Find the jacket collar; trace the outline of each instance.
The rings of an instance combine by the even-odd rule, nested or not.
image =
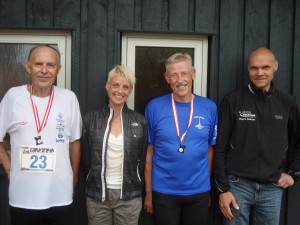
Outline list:
[[[104,109],[106,112],[110,112],[112,110],[108,105],[107,103],[104,107]],[[126,102],[121,110],[122,113],[123,111],[128,109],[127,103]]]
[[[252,93],[256,96],[261,97],[269,97],[274,93],[273,82],[271,82],[270,90],[269,91],[265,91],[261,89],[256,87],[253,83],[250,82],[248,86],[248,87],[251,92]]]

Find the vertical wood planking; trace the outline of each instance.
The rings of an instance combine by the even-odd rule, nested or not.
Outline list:
[[[97,109],[105,104],[105,99],[106,93],[104,89],[106,77],[107,67],[106,69],[107,61],[106,55],[107,53],[107,12],[107,0],[96,0],[92,1],[87,1],[87,16],[88,14],[87,25],[88,30],[87,32],[88,36],[87,41],[87,74],[85,75],[87,80],[87,111]]]
[[[87,83],[88,69],[88,24],[88,0],[81,0],[80,3],[81,7],[80,24],[80,31],[76,31],[76,36],[81,38],[80,39],[80,44],[78,49],[79,53],[80,67],[80,90],[79,99],[81,111],[84,116],[87,110],[87,103],[88,97],[87,93],[88,87]]]
[[[190,32],[194,32],[195,30],[195,24],[196,20],[195,13],[197,11],[196,6],[196,1],[194,0],[188,0],[188,26],[187,31]]]
[[[142,30],[148,31],[151,30],[157,31],[161,30],[162,17],[163,11],[163,2],[165,1],[159,0],[149,0],[147,1],[143,1],[142,8]]]
[[[0,0],[0,24],[1,26],[5,26],[7,23],[7,8],[6,3],[7,5],[7,0]]]
[[[1,1],[0,2],[0,14],[1,12],[0,19],[0,25],[9,26],[20,26],[18,27],[26,26],[26,1],[24,0],[13,0],[15,1],[7,0],[3,0]]]
[[[292,93],[295,97],[296,96],[299,106],[300,104],[300,57],[300,1],[296,0],[295,0],[294,15],[294,40],[293,45],[294,49],[293,64],[293,84]]]
[[[269,43],[269,29],[270,23],[269,25],[270,10],[269,1],[254,0],[245,1],[245,56],[245,60],[249,59],[248,58],[248,54],[253,50],[259,47],[268,47]]]
[[[294,0],[271,0],[270,31],[270,47],[274,52],[279,63],[279,68],[274,78],[274,81],[277,87],[282,90],[291,94],[292,83],[293,63],[294,49],[293,51],[294,27]]]
[[[195,2],[195,10],[193,16],[194,14],[193,20],[194,18],[195,30],[196,32],[209,33],[214,33],[217,31],[218,25],[219,13],[219,9],[218,7],[219,5],[217,0],[194,0]]]
[[[270,14],[270,8],[269,1],[253,0],[246,0],[245,3],[245,23],[244,27],[245,31],[244,44],[244,65],[245,63],[244,72],[245,75],[243,80],[248,81],[248,72],[247,67],[249,54],[255,49],[259,47],[269,47],[269,30],[270,24],[269,20]]]
[[[122,29],[133,30],[134,26],[135,5],[135,1],[133,0],[115,0],[115,25],[117,29]]]
[[[188,23],[189,19],[189,1],[185,0],[170,0],[169,3],[168,9],[169,11],[169,31],[184,32],[188,31],[189,25]]]
[[[44,1],[36,0],[27,0],[27,24],[28,26],[43,27],[49,27],[53,26],[54,22],[53,4],[53,0],[42,0]]]
[[[242,26],[244,19],[243,11],[244,5],[241,1],[237,0],[226,0],[220,2],[220,31],[219,58],[219,85],[218,89],[219,93],[219,97],[218,102],[220,103],[226,93],[234,90],[238,87],[242,86],[241,82],[240,82],[244,75],[243,72],[243,60],[242,56],[243,50],[243,37],[244,31]]]
[[[143,1],[141,0],[135,0],[134,7],[134,30],[141,30],[142,24],[142,9]]]

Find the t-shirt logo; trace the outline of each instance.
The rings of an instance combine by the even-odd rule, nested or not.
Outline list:
[[[65,139],[64,141],[64,134],[63,134],[65,127],[65,121],[63,117],[64,117],[62,113],[59,113],[56,119],[57,123],[56,125],[56,129],[58,132],[56,140],[56,143],[64,143]]]
[[[194,116],[194,118],[198,119],[198,124],[197,124],[194,126],[198,129],[202,129],[205,127],[201,125],[201,118],[203,120],[206,118],[199,116]]]
[[[252,111],[239,111],[239,118],[237,118],[241,121],[256,121],[256,115],[252,113],[250,112]]]

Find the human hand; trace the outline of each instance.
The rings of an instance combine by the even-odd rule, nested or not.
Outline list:
[[[282,173],[280,178],[277,183],[278,186],[282,188],[286,188],[293,185],[294,184],[294,180],[290,175],[286,173]]]
[[[144,208],[147,213],[152,214],[153,214],[153,208],[152,199],[152,195],[150,194],[146,194],[144,202]]]
[[[224,216],[226,218],[230,220],[233,219],[233,215],[230,208],[231,203],[235,209],[238,210],[239,210],[239,207],[235,199],[235,198],[231,192],[224,192],[226,193],[221,193],[219,196],[219,205],[220,209]]]

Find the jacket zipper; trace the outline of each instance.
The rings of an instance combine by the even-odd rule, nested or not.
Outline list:
[[[110,123],[113,115],[113,111],[114,110],[110,109],[110,114],[108,120],[106,129],[104,134],[104,138],[102,148],[102,167],[101,171],[102,189],[102,202],[106,201],[105,200],[106,194],[106,190],[105,173],[105,169],[106,165],[105,163],[106,149],[108,136],[110,128]]]
[[[123,192],[123,184],[124,170],[123,172],[124,166],[124,152],[125,152],[124,150],[125,138],[123,126],[123,108],[122,108],[120,113],[121,117],[122,134],[123,136],[123,143],[122,154],[123,152],[122,157],[122,165],[121,172],[122,170],[121,179],[121,188],[120,199],[122,199],[123,195],[122,196]]]
[[[139,172],[139,168],[140,160],[138,160],[137,169],[136,167],[137,172],[136,170],[138,178],[141,183],[141,180]]]
[[[264,109],[265,105],[265,101],[262,97],[262,99],[258,97],[259,102],[261,105],[262,106],[258,108],[261,108],[261,127],[260,131],[261,129],[261,134],[259,147],[258,151],[259,149],[259,158],[261,157],[262,153],[262,146],[263,138],[264,128],[265,118],[264,120],[265,116],[264,114],[265,110]],[[261,161],[259,159],[258,164],[258,165],[256,173],[256,177],[260,170],[261,165]]]

